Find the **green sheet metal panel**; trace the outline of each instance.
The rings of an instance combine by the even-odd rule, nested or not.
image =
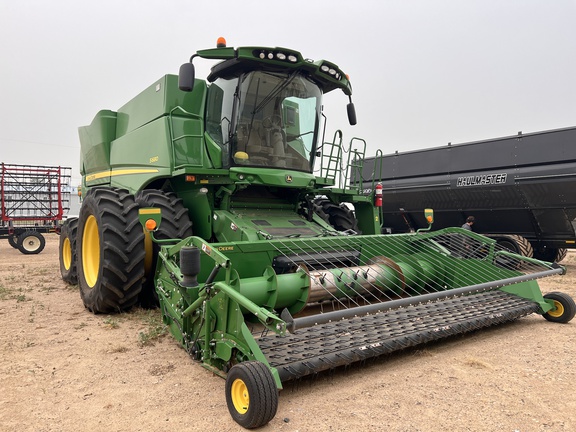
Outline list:
[[[173,111],[173,115],[202,119],[204,111],[206,84],[204,80],[196,80],[194,92],[184,92],[178,89],[178,77],[174,75],[165,75],[123,106],[118,111],[118,123],[116,136],[120,137],[152,121]],[[176,108],[182,107],[186,112]]]
[[[117,113],[109,110],[101,110],[96,115],[90,125],[79,128],[79,135],[81,146],[81,174],[88,174],[100,171],[108,170],[110,167],[110,144],[114,139],[116,135],[116,127]]]

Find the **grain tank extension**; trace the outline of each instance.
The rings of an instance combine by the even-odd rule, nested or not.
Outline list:
[[[576,312],[573,300],[560,292],[543,296],[536,279],[565,272],[561,266],[524,257],[500,249],[491,239],[455,228],[398,235],[380,235],[381,222],[371,196],[366,196],[349,181],[362,170],[365,142],[354,137],[347,145],[338,131],[330,141],[323,137],[322,96],[329,91],[343,91],[351,124],[356,122],[348,77],[333,62],[305,60],[299,52],[283,48],[250,47],[232,48],[221,42],[217,48],[198,51],[180,70],[179,76],[165,75],[117,111],[100,111],[89,126],[80,128],[83,201],[78,218],[68,221],[62,231],[60,260],[63,280],[78,284],[85,307],[96,314],[123,311],[137,304],[148,306],[159,304],[164,321],[177,341],[198,363],[226,379],[225,391],[228,409],[234,420],[248,429],[264,425],[276,415],[282,383],[416,345],[538,313],[550,321],[569,322]],[[206,80],[194,79],[194,59],[217,60]],[[433,212],[427,212],[429,224],[433,222]]]

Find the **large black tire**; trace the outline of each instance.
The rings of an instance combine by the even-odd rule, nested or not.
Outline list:
[[[573,299],[567,294],[560,292],[551,292],[544,295],[545,299],[553,300],[555,308],[542,316],[549,321],[560,323],[566,323],[572,320],[576,313],[576,305]]]
[[[568,251],[566,248],[559,248],[558,250],[555,258],[554,261],[558,263],[564,260],[564,259],[567,255]]]
[[[257,361],[241,362],[232,367],[227,375],[225,387],[227,406],[233,419],[242,426],[249,429],[261,427],[269,422],[277,413],[279,394],[273,376],[266,365]]]
[[[354,212],[343,203],[338,205],[325,198],[318,198],[314,200],[314,208],[316,213],[322,218],[330,223],[337,231],[347,231],[352,230],[358,234],[361,234],[356,217],[355,217]]]
[[[78,218],[69,218],[63,225],[60,232],[59,249],[59,260],[61,276],[64,281],[72,285],[78,284],[77,269],[76,236],[77,236]]]
[[[18,248],[21,253],[26,254],[38,254],[44,249],[45,245],[45,240],[43,236],[39,233],[35,231],[29,230],[21,234],[18,238]]]
[[[18,235],[14,234],[15,235],[10,235],[8,238],[8,242],[13,248],[18,249],[19,246],[18,241]]]
[[[183,201],[173,193],[150,189],[141,191],[137,193],[135,199],[140,208],[149,207],[161,208],[162,219],[159,228],[154,233],[154,237],[159,240],[170,239],[182,239],[192,235],[192,223],[189,217],[188,211],[184,206]],[[149,308],[155,307],[159,305],[158,298],[154,283],[154,276],[158,258],[159,246],[155,242],[154,244],[147,235],[145,243],[146,254],[145,267],[145,278],[139,300],[142,307]]]
[[[136,304],[142,287],[145,255],[143,229],[139,222],[137,205],[133,196],[124,190],[108,188],[94,188],[87,193],[80,210],[76,243],[78,278],[81,296],[86,308],[95,313],[106,313],[124,311]]]
[[[551,262],[555,262],[559,263],[566,257],[567,253],[567,248],[547,248],[545,249],[537,250],[533,253],[535,258],[543,261]]]
[[[533,248],[530,242],[525,238],[519,235],[513,235],[509,234],[498,238],[496,243],[506,248],[512,252],[516,253],[523,256],[531,258],[534,254]]]

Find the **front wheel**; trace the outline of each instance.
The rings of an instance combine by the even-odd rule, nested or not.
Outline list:
[[[188,237],[192,235],[192,224],[189,218],[188,211],[184,205],[182,199],[178,198],[174,193],[157,190],[143,190],[136,194],[135,199],[140,208],[149,207],[161,208],[162,221],[154,235],[157,240],[174,239],[179,240]],[[157,243],[153,243],[148,232],[145,235],[145,249],[146,253],[145,266],[145,276],[141,293],[139,299],[141,306],[147,308],[152,308],[159,305],[158,297],[155,289],[154,276],[157,264],[160,247]]]
[[[18,237],[18,248],[21,253],[26,254],[38,254],[44,249],[45,245],[45,240],[43,236],[39,233],[35,231],[26,231]]]
[[[553,322],[566,323],[572,320],[576,313],[576,305],[573,299],[567,294],[560,292],[552,292],[544,295],[545,300],[546,299],[552,300],[555,308],[549,311],[543,315],[546,320]]]
[[[138,207],[133,196],[128,191],[112,188],[96,188],[89,191],[80,209],[76,245],[78,277],[80,292],[85,307],[94,313],[106,313],[124,311],[136,304],[142,287],[145,255],[143,230],[138,217]]]
[[[275,416],[278,406],[279,394],[273,377],[269,369],[264,363],[256,361],[249,361],[240,363],[232,367],[227,375],[225,387],[227,405],[232,418],[239,424],[247,429],[257,428],[266,424]]]

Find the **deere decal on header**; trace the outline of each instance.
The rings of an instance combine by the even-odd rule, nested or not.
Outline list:
[[[221,39],[216,48],[197,51],[176,75],[164,75],[117,111],[100,110],[90,125],[80,128],[83,203],[77,219],[68,220],[61,241],[62,278],[78,285],[85,307],[95,313],[121,312],[137,304],[147,307],[160,306],[164,321],[177,341],[199,364],[226,379],[225,391],[228,409],[234,420],[248,429],[264,425],[276,415],[282,383],[426,342],[539,313],[550,321],[569,322],[576,312],[572,298],[558,292],[543,297],[536,279],[565,272],[561,266],[516,255],[500,248],[490,239],[459,228],[382,236],[377,195],[366,196],[349,180],[362,170],[366,142],[354,137],[346,145],[339,130],[331,140],[323,136],[322,98],[326,92],[342,91],[351,125],[356,123],[349,77],[330,61],[305,59],[298,51],[284,48],[252,47],[231,48]],[[192,61],[218,60],[206,79],[197,79]],[[428,222],[433,223],[432,209],[425,210]]]

